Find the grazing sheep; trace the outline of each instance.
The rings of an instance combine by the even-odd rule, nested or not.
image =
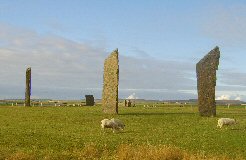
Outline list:
[[[218,125],[216,126],[222,128],[224,124],[225,125],[232,125],[236,124],[236,120],[235,119],[227,118],[220,118],[218,121]]]
[[[117,130],[123,130],[125,126],[123,122],[118,119],[117,119],[111,118],[113,119],[108,120],[110,119],[104,119],[101,121],[101,125],[102,129],[107,128],[111,128],[113,131],[114,133],[116,129]]]

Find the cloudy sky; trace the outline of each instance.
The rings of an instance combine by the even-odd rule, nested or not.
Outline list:
[[[144,0],[72,0],[21,0],[0,0],[0,99],[13,98],[23,98],[25,90],[25,71],[27,67],[32,66],[32,98],[68,99],[81,99],[86,94],[92,94],[97,98],[101,98],[103,78],[103,66],[104,60],[114,49],[119,48],[120,77],[119,94],[120,98],[134,97],[159,100],[172,99],[184,99],[197,98],[195,64],[216,46],[220,47],[221,55],[219,68],[217,76],[216,98],[221,99],[237,99],[246,100],[246,4],[245,0],[185,0],[181,1],[159,0],[148,1]]]

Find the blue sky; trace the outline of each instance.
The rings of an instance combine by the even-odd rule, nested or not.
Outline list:
[[[130,1],[108,0],[104,1],[94,0],[58,0],[49,1],[45,0],[30,1],[32,0],[14,1],[0,0],[0,63],[1,71],[0,98],[23,98],[25,68],[31,65],[33,72],[33,97],[40,98],[67,99],[78,99],[83,98],[84,94],[94,94],[96,98],[101,98],[103,61],[115,48],[119,48],[120,56],[120,79],[119,94],[121,99],[133,94],[139,98],[152,99],[179,99],[196,98],[196,83],[195,64],[206,54],[216,46],[220,46],[221,56],[219,69],[217,72],[218,76],[216,97],[218,98],[246,100],[246,74],[245,70],[246,16],[246,2],[229,0],[212,1],[192,0],[175,1],[155,0],[150,1],[138,0]]]

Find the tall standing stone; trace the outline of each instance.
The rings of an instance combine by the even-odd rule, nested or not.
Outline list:
[[[198,62],[196,66],[197,78],[198,99],[198,108],[201,116],[216,116],[216,107],[215,96],[216,76],[216,70],[218,70],[219,61],[220,55],[219,47],[216,46],[213,50],[212,50],[202,59]]]
[[[31,90],[31,68],[30,67],[26,69],[26,84],[25,99],[25,106],[30,106],[30,102]]]
[[[104,65],[104,76],[102,99],[102,105],[104,113],[114,114],[118,114],[118,91],[119,73],[119,66],[118,53],[118,49],[116,49],[116,50],[112,52],[110,56],[105,60]]]

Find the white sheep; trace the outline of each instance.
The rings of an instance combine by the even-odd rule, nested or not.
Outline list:
[[[101,125],[102,129],[109,128],[111,128],[113,131],[114,133],[116,129],[117,130],[123,130],[125,126],[123,122],[118,119],[117,119],[111,118],[113,119],[108,120],[110,119],[104,119],[101,121]]]
[[[232,125],[236,124],[236,120],[235,119],[227,118],[220,118],[218,121],[218,125],[216,126],[222,128],[224,124],[225,125]]]

